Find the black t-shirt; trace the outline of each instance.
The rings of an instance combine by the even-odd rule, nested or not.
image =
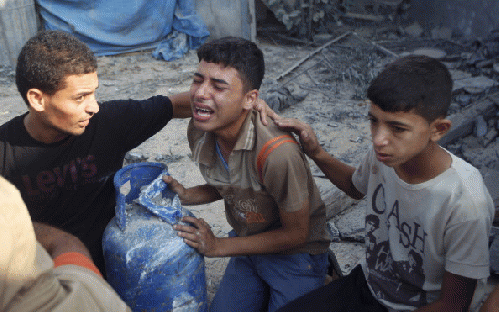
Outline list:
[[[92,119],[82,135],[69,137],[61,142],[46,144],[34,140],[27,132],[23,124],[23,120],[26,114],[14,118],[0,127],[0,173],[18,188],[27,206],[33,221],[48,223],[67,231],[80,238],[89,249],[98,267],[103,271],[103,261],[101,240],[105,227],[114,215],[115,203],[115,192],[113,182],[114,173],[121,168],[126,152],[139,145],[160,130],[172,119],[173,111],[170,99],[163,96],[156,96],[142,101],[127,100],[103,102],[100,106],[100,110]]]

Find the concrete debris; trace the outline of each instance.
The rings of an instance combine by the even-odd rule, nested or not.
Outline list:
[[[481,138],[485,136],[488,132],[488,127],[487,123],[482,115],[480,115],[476,117],[475,121],[474,134],[477,138]]]
[[[331,30],[331,26],[339,26],[343,25],[343,20],[356,20],[379,23],[387,20],[391,21],[403,18],[410,6],[408,0],[320,0],[304,1],[282,0],[259,0],[256,2],[262,2],[273,14],[278,21],[283,24],[288,32],[297,37],[313,38],[316,33],[326,33]]]
[[[499,209],[499,183],[497,183],[499,180],[499,170],[495,170],[490,168],[485,167],[480,170],[484,180],[484,182],[487,186],[489,192],[493,200],[496,205],[496,209]]]
[[[155,161],[167,164],[177,162],[181,160],[184,156],[180,155],[164,154],[157,154],[154,158]]]
[[[435,48],[420,48],[415,50],[411,53],[414,55],[422,55],[434,58],[440,60],[444,59],[447,54],[444,50],[439,49]]]
[[[452,38],[452,29],[448,27],[436,27],[431,30],[431,37],[434,39],[446,39],[448,40]]]
[[[418,38],[421,37],[424,32],[424,30],[418,22],[416,22],[412,24],[411,25],[404,28],[404,33],[409,36],[414,38]]]
[[[277,112],[282,110],[304,100],[308,94],[308,92],[295,87],[291,84],[280,86],[276,80],[270,79],[264,79],[262,86],[260,90],[260,97],[266,101],[270,108]]]
[[[453,90],[454,92],[462,89],[466,91],[467,93],[476,95],[482,93],[486,90],[498,85],[498,83],[496,80],[488,78],[484,76],[479,76],[477,77],[473,77],[456,80],[454,81]]]
[[[125,156],[124,164],[123,166],[129,165],[130,164],[144,162],[149,158],[141,153],[133,152],[128,152]]]

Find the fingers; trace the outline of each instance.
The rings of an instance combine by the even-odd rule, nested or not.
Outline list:
[[[306,129],[308,125],[296,119],[292,118],[280,118],[274,122],[281,128],[283,128],[288,131],[291,131],[299,133]]]
[[[194,217],[186,216],[181,220],[191,225],[174,224],[173,228],[178,231],[179,236],[186,237],[191,237],[198,236],[212,230],[211,229],[210,225],[201,218],[199,219]]]
[[[181,184],[175,179],[172,176],[168,175],[163,175],[162,178],[163,181],[168,184],[169,188],[174,192],[178,194],[178,195],[182,197],[183,193],[184,193],[185,189],[182,184]]]
[[[191,226],[178,224],[174,225],[173,228],[178,231],[177,233],[179,237],[182,237],[185,243],[192,247],[196,249],[201,253],[206,255],[210,251],[213,246],[214,236],[208,223],[204,219],[186,216],[181,220],[191,224]]]
[[[274,120],[276,120],[280,118],[267,104],[263,99],[258,98],[254,107],[254,109],[260,112],[261,114],[261,120],[263,125],[267,126],[268,122],[267,117],[269,117]]]

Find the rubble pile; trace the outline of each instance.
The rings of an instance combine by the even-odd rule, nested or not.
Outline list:
[[[358,23],[363,21],[380,23],[387,21],[398,21],[407,19],[407,11],[410,7],[410,0],[310,0],[306,1],[300,0],[256,0],[257,12],[262,10],[266,13],[260,13],[259,20],[267,19],[271,15],[284,26],[287,33],[290,37],[312,39],[315,35],[329,32],[338,26],[342,26],[344,22],[354,20]],[[265,29],[260,29],[261,32],[265,32]]]

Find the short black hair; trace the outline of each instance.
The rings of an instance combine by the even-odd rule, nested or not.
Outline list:
[[[96,72],[97,68],[97,60],[93,53],[87,45],[69,33],[61,31],[42,31],[28,40],[22,49],[18,57],[15,76],[18,90],[26,103],[29,105],[26,96],[28,90],[34,88],[39,89],[45,93],[52,95],[58,91],[66,87],[66,77],[70,75],[78,75]]]
[[[367,91],[367,97],[371,102],[379,107],[384,111],[391,112],[402,111],[406,112],[412,110],[419,115],[431,122],[441,117],[445,117],[451,103],[452,87],[452,78],[446,66],[438,60],[426,56],[414,55],[410,55],[396,60],[385,68],[372,82]]]
[[[207,42],[200,47],[197,52],[199,62],[203,61],[210,63],[222,64],[226,67],[231,67],[237,70],[243,83],[245,91],[260,88],[263,78],[265,70],[264,59],[262,51],[258,48],[256,44],[243,38],[235,37],[226,37]]]

